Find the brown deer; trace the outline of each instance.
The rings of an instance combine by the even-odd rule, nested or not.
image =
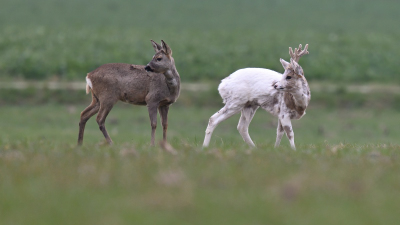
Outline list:
[[[91,90],[92,98],[92,102],[81,114],[79,128],[78,145],[82,144],[85,126],[87,121],[94,115],[98,113],[96,120],[105,138],[109,144],[113,143],[105,127],[105,121],[107,116],[117,101],[121,101],[135,105],[146,105],[148,109],[151,125],[151,145],[154,146],[155,142],[155,132],[157,124],[157,110],[159,111],[163,128],[163,142],[166,143],[168,122],[168,117],[169,106],[176,101],[179,96],[180,90],[180,77],[175,66],[171,48],[162,40],[162,46],[151,40],[153,46],[156,53],[151,61],[146,66],[118,63],[106,64],[99,67],[93,71],[87,74],[86,79],[87,83],[86,88],[87,95]]]

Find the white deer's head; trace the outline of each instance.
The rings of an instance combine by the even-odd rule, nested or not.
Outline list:
[[[280,61],[282,65],[285,70],[284,72],[281,80],[274,84],[274,88],[278,90],[290,92],[298,88],[302,83],[302,79],[304,79],[304,73],[302,68],[298,63],[300,57],[304,55],[310,53],[307,51],[308,45],[308,43],[305,47],[303,51],[302,49],[301,51],[302,47],[300,43],[298,50],[297,47],[293,53],[293,51],[291,47],[289,47],[289,52],[291,56],[290,63],[282,59],[280,59]]]

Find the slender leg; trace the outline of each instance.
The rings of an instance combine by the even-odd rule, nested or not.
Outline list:
[[[275,146],[275,148],[279,146],[283,135],[284,133],[284,128],[283,128],[281,123],[280,120],[281,119],[278,119],[277,134]]]
[[[294,141],[294,133],[293,131],[291,122],[287,115],[285,117],[280,120],[281,121],[281,125],[283,128],[289,140],[291,146],[293,150],[297,150],[296,149]]]
[[[152,131],[151,132],[151,146],[155,146],[155,133],[157,125],[157,113],[158,103],[156,104],[149,104],[147,105],[150,119]]]
[[[209,120],[208,126],[205,133],[205,138],[203,143],[203,147],[207,147],[208,146],[213,132],[219,123],[225,120],[238,112],[243,108],[241,107],[239,107],[229,108],[227,105],[224,107],[212,116],[211,117]]]
[[[99,111],[100,105],[99,103],[93,95],[92,96],[92,101],[90,105],[83,111],[82,110],[79,126],[78,145],[82,145],[85,127],[87,121],[94,115]]]
[[[109,144],[111,145],[113,143],[107,131],[105,126],[105,122],[106,118],[113,107],[115,103],[115,100],[114,102],[100,103],[100,107],[98,116],[97,116],[96,120],[99,126],[99,128],[102,132],[108,143]]]
[[[259,107],[260,106],[253,105],[252,106],[248,106],[242,109],[241,116],[237,128],[243,139],[250,147],[255,147],[255,145],[252,140],[248,132],[248,130],[250,123],[254,116],[256,111]]]
[[[168,121],[168,117],[169,105],[164,105],[166,106],[160,106],[158,109],[160,114],[162,126],[163,126],[163,141],[166,142],[167,136]]]

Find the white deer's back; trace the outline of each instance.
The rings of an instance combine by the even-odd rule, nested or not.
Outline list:
[[[225,103],[233,101],[235,104],[239,104],[249,102],[256,101],[261,103],[263,98],[269,98],[277,94],[277,90],[274,89],[273,84],[281,79],[282,79],[282,74],[268,69],[258,68],[244,68],[236,71],[229,76],[222,80],[218,88],[218,90]]]

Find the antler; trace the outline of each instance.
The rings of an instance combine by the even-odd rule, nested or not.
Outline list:
[[[294,61],[298,62],[301,56],[302,56],[310,53],[307,51],[308,45],[307,43],[305,47],[303,51],[302,49],[302,45],[300,43],[298,50],[296,47],[294,53],[291,47],[289,47],[289,53],[291,57]]]

